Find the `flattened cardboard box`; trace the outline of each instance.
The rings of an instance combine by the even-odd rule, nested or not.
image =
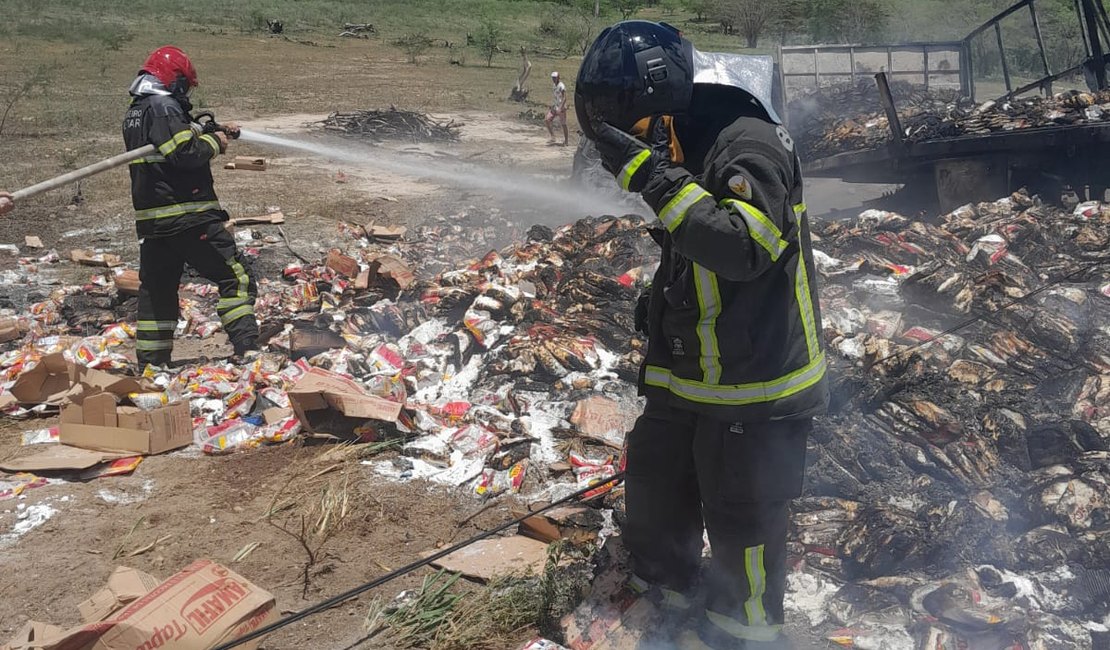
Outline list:
[[[468,577],[484,581],[489,581],[496,577],[530,572],[542,573],[544,564],[548,556],[548,544],[528,537],[515,535],[510,537],[492,538],[479,541],[433,562],[432,565],[453,572],[458,572]],[[424,555],[433,555],[434,550]]]
[[[46,449],[31,455],[5,461],[0,464],[0,470],[11,472],[32,472],[87,470],[101,464],[128,457],[126,454],[88,450],[65,445],[48,445]]]
[[[159,648],[167,650],[207,650],[257,629],[277,618],[274,596],[226,568],[209,560],[199,560],[106,620],[71,629],[41,645],[32,646],[37,650],[134,650],[142,648]],[[244,644],[241,648],[258,648],[258,641]]]
[[[157,454],[187,446],[193,443],[192,423],[188,404],[177,403],[146,411],[131,407],[119,407],[114,393],[102,392],[81,398],[62,409],[59,431],[59,442],[77,447],[112,452],[130,452],[142,454]]]
[[[63,628],[36,621],[29,621],[5,644],[0,646],[0,650],[37,650],[45,640],[55,638],[64,632]]]

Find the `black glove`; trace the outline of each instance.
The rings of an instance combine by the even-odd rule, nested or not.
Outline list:
[[[635,330],[645,335],[649,335],[649,314],[650,292],[650,284],[641,294],[638,298],[634,313],[634,324]]]
[[[616,177],[621,187],[627,191],[641,192],[652,177],[663,172],[671,166],[670,153],[670,130],[661,118],[653,121],[649,144],[604,122],[600,122],[592,126],[597,137],[595,144],[602,159],[603,166]]]

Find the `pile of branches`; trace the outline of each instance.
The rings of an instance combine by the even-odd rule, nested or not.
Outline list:
[[[461,124],[457,124],[452,120],[444,122],[423,114],[391,107],[387,110],[372,110],[334,113],[321,122],[324,129],[369,138],[375,140],[405,139],[417,142],[458,141]]]

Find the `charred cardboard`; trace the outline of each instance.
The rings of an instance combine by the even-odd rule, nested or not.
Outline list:
[[[341,349],[347,347],[347,341],[339,334],[330,330],[312,329],[294,329],[290,335],[290,357],[295,360],[306,357],[312,357],[324,352],[335,349]]]
[[[522,535],[547,543],[565,539],[575,545],[590,543],[597,540],[598,534],[604,523],[601,515],[597,510],[585,506],[575,505],[553,509],[541,515],[535,515],[521,522],[518,532]]]
[[[542,573],[547,557],[547,544],[543,542],[527,537],[517,535],[509,537],[484,539],[433,562],[433,566],[480,580],[487,581],[499,576],[516,575],[530,572],[537,574]],[[432,555],[433,551],[424,555]]]
[[[327,420],[319,417],[320,413],[326,411],[346,418],[390,422],[396,422],[404,405],[369,394],[360,384],[338,374],[318,368],[312,368],[287,392],[293,409],[306,431],[315,436],[330,437],[346,437],[347,431],[330,430]]]
[[[102,392],[82,397],[62,409],[58,440],[64,444],[95,450],[144,454],[157,454],[187,446],[193,443],[192,423],[188,403],[176,403],[145,411],[132,407],[119,407],[116,395],[108,392]]]
[[[11,472],[28,472],[32,473],[54,471],[85,470],[101,464],[128,457],[128,454],[89,450],[60,444],[50,446],[42,451],[31,455],[6,461],[0,465],[0,470]]]
[[[273,596],[225,567],[208,560],[198,560],[105,620],[70,629],[41,645],[32,646],[37,650],[134,650],[142,648],[163,648],[177,650],[207,650],[248,633],[276,619],[277,613]],[[248,649],[258,648],[258,641],[239,646]]]
[[[564,616],[560,626],[564,634],[564,641],[567,647],[577,650],[618,650],[641,647],[642,637],[659,626],[659,614],[651,599],[621,597],[628,580],[627,567],[627,556],[620,544],[619,539],[610,538],[605,544],[611,556],[624,559],[613,562],[593,579],[589,595],[574,611]]]
[[[369,238],[383,240],[400,240],[406,233],[408,229],[404,226],[392,226],[369,224],[364,226],[364,230]]]
[[[390,255],[380,255],[370,261],[370,282],[375,283],[379,277],[391,280],[397,284],[401,290],[405,290],[415,282],[415,275],[409,267],[397,257]]]
[[[122,566],[116,568],[109,578],[107,584],[78,606],[82,619],[86,623],[95,623],[106,619],[120,609],[150,592],[158,586],[160,581],[153,576],[137,569]]]

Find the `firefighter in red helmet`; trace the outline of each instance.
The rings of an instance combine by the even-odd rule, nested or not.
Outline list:
[[[132,99],[123,122],[123,136],[128,151],[148,144],[156,146],[157,152],[130,164],[132,198],[140,242],[140,291],[136,349],[140,366],[166,366],[170,361],[179,312],[178,289],[185,263],[219,287],[217,312],[239,360],[256,348],[259,329],[253,312],[257,286],[224,223],[229,220],[216,195],[209,162],[228,148],[228,137],[224,132],[206,133],[192,120],[190,94],[198,84],[196,69],[186,54],[174,46],[159,47],[149,56],[129,90]],[[239,127],[229,123],[224,128],[233,135]]]

